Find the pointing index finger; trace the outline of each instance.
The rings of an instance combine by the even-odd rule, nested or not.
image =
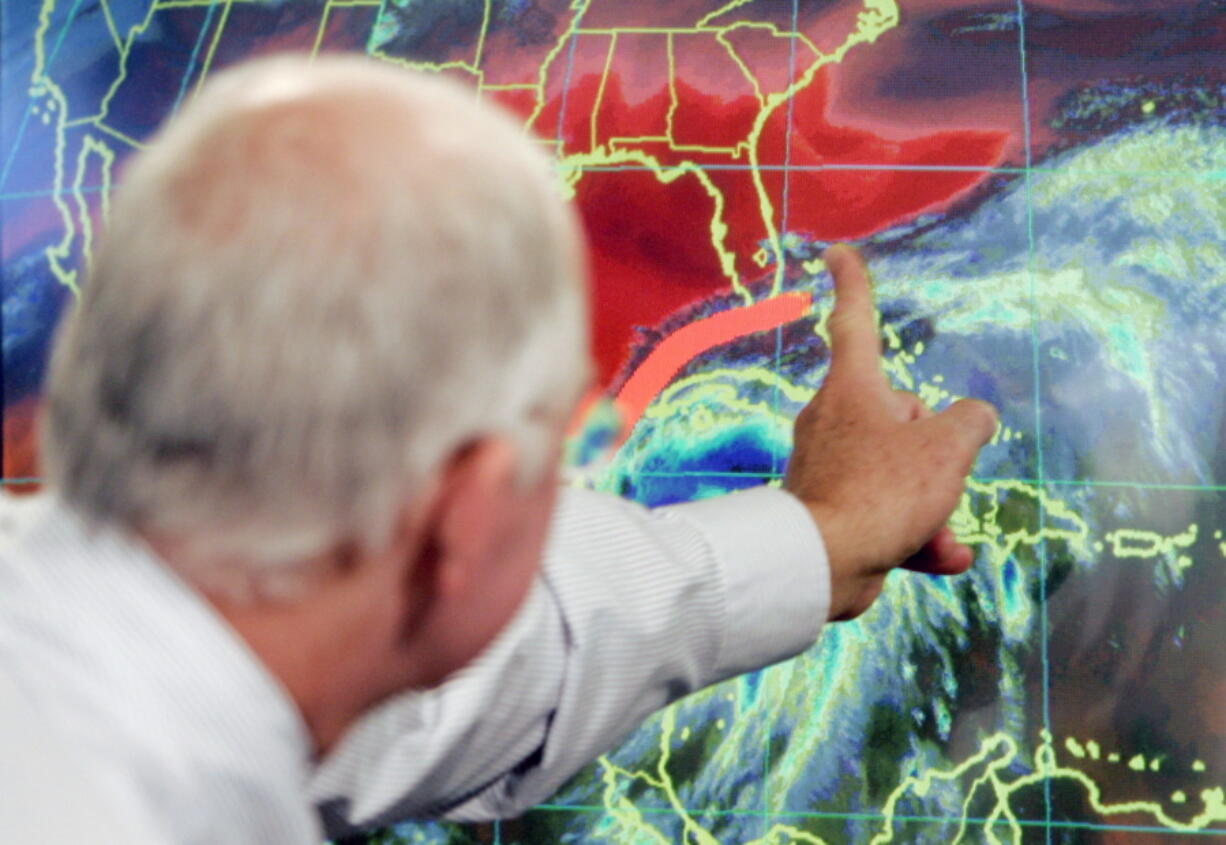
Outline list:
[[[828,322],[832,346],[831,353],[831,369],[849,373],[858,378],[881,376],[880,364],[881,346],[876,323],[876,312],[867,270],[863,259],[857,250],[844,244],[837,244],[825,249],[822,257],[833,278],[836,301]]]

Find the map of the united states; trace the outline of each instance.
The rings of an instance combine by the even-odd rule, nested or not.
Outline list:
[[[590,242],[598,385],[570,442],[570,479],[656,505],[778,480],[787,459],[790,420],[825,372],[829,280],[817,256],[834,239],[861,243],[875,272],[888,374],[937,408],[962,395],[989,399],[1002,410],[1002,427],[977,466],[952,527],[979,552],[973,571],[950,582],[893,576],[880,603],[861,620],[833,627],[802,657],[694,696],[667,710],[523,820],[469,829],[414,823],[382,835],[389,841],[788,843],[1171,842],[1226,835],[1225,590],[1223,421],[1226,295],[1226,15],[1219,2],[969,2],[950,0],[741,0],[660,4],[593,0],[4,0],[0,198],[3,202],[4,481],[15,491],[38,483],[32,429],[46,349],[57,314],[83,285],[124,162],[221,67],[268,51],[361,51],[426,73],[447,74],[514,113],[555,162],[559,189],[578,205]]]

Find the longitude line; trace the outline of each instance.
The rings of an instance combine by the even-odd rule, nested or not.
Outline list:
[[[372,55],[372,47],[377,28],[382,20],[383,20],[387,10],[388,0],[381,0],[377,14],[375,16],[371,31],[368,36],[365,51],[366,55]]]
[[[578,31],[582,16],[588,7],[584,5],[577,13],[577,17],[574,22],[567,53],[567,64],[563,75],[556,132],[558,157],[563,158],[565,149],[564,124],[569,88],[571,83],[574,61],[574,56],[579,35]],[[544,103],[546,96],[544,80],[541,82],[541,98]],[[500,831],[496,826],[495,831],[496,838]]]
[[[786,265],[786,250],[784,245],[788,229],[791,161],[791,138],[794,121],[794,97],[788,97],[784,144],[783,183],[779,232],[780,248],[775,260],[782,265]],[[788,76],[788,85],[791,85],[796,73],[796,39],[795,35],[798,31],[799,11],[799,0],[792,0],[791,32],[794,34],[789,43]],[[776,375],[781,371],[782,344],[782,325],[775,328],[775,349],[774,368]],[[779,416],[780,390],[777,382],[773,388],[772,409],[775,416]],[[776,451],[772,456],[772,469],[775,474],[781,473],[781,457]]]
[[[211,27],[218,0],[210,0],[205,19],[190,55],[187,67],[181,81],[177,95],[170,111],[170,116],[176,114],[185,95],[189,82],[194,71],[202,44]]]
[[[1040,359],[1038,322],[1040,318],[1035,265],[1037,255],[1034,226],[1033,189],[1033,153],[1027,65],[1025,11],[1024,0],[1016,0],[1024,145],[1024,182],[1026,209],[1027,271],[1031,303],[1032,366],[1036,455],[1036,474],[1040,489],[1046,486],[1044,465]],[[1046,517],[1044,499],[1041,495],[1038,503],[1039,541],[1037,547],[1040,560],[1039,587],[1041,649],[1043,742],[1051,742],[1049,626],[1047,586],[1049,563],[1046,544]],[[1044,781],[1044,807],[1045,839],[1048,845],[1052,844],[1052,798],[1051,779],[1047,777]]]
[[[785,241],[788,229],[788,215],[791,159],[791,137],[793,124],[795,96],[788,97],[784,144],[785,148],[780,218],[780,225],[778,230],[779,250],[774,259],[783,271],[781,278],[786,274],[786,254]],[[771,725],[768,720],[764,732],[764,766],[761,792],[764,815],[762,822],[763,827],[761,835],[765,838],[770,827],[769,815],[773,812],[769,793],[771,762]],[[791,87],[796,71],[796,36],[798,32],[799,10],[799,0],[792,0],[791,19],[791,30],[792,36],[789,40],[788,70],[787,85]],[[777,375],[781,370],[782,346],[782,326],[776,326],[775,331],[774,371]],[[779,385],[776,380],[772,393],[772,411],[775,418],[779,417],[780,395]],[[781,456],[778,450],[772,450],[772,471],[777,476],[781,470]]]
[[[574,56],[579,35],[578,31],[582,18],[588,7],[585,5],[577,11],[567,51],[567,62],[562,81],[556,134],[557,142],[557,154],[559,158],[563,157],[565,148],[564,127],[564,122],[574,63]],[[542,81],[541,96],[543,102],[546,96],[544,79]],[[497,836],[500,831],[496,826],[495,831]]]
[[[589,6],[584,5],[577,13],[568,50],[566,69],[563,78],[557,128],[558,149],[560,156],[564,150],[565,140],[563,136],[564,130],[564,120],[566,111],[569,89],[571,82],[576,48],[579,35],[578,31],[582,18]],[[544,97],[544,91],[542,86],[542,97]]]

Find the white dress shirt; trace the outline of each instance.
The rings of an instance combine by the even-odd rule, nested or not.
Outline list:
[[[275,679],[215,610],[140,544],[109,530],[92,530],[50,495],[5,502],[0,517],[4,538],[0,543],[0,671],[42,717],[39,732],[55,733],[72,756],[63,762],[94,788],[89,801],[104,804],[117,816],[148,832],[156,842],[198,845],[318,842],[321,836],[318,820],[304,798],[310,742],[296,707]],[[14,771],[5,761],[2,779],[26,780],[25,789],[57,797],[68,807],[78,803],[55,778],[36,786],[29,780],[47,773]],[[95,841],[116,841],[100,819]],[[0,842],[11,842],[6,820],[0,817]],[[43,836],[34,842],[66,841]]]
[[[54,770],[72,769],[72,786],[129,828],[166,843],[311,843],[321,838],[314,800],[331,835],[423,815],[472,820],[517,814],[552,794],[564,781],[661,706],[698,688],[791,656],[811,644],[829,609],[829,572],[819,535],[806,509],[785,492],[763,488],[705,501],[650,511],[610,496],[572,489],[562,493],[541,576],[511,624],[476,661],[435,690],[398,695],[363,718],[313,772],[305,727],[286,692],[214,610],[139,543],[112,531],[88,528],[50,494],[0,506],[0,677],[0,695],[20,696],[19,708],[0,705],[0,719],[38,719],[37,736],[52,737],[65,752],[50,766],[4,767],[4,779],[22,777],[29,793],[73,802]],[[0,813],[0,841],[10,841],[8,822]]]

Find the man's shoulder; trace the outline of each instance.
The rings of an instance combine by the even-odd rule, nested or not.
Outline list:
[[[0,840],[7,842],[86,842],[101,838],[136,845],[165,841],[163,836],[157,835],[150,820],[137,813],[125,812],[115,793],[98,780],[85,752],[71,742],[0,665],[0,743],[5,759],[5,788],[0,791]]]
[[[159,841],[309,842],[315,824],[299,788],[302,775],[295,725],[252,657],[201,597],[168,570],[140,543],[115,530],[89,524],[49,496],[29,501],[0,501],[0,603],[0,668],[25,702],[0,713],[5,730],[18,730],[22,710],[38,713],[38,732],[52,736],[63,751],[61,767],[76,771],[105,794],[107,804],[134,818],[149,818],[168,831]],[[76,800],[67,788],[58,792],[65,801]],[[237,818],[257,833],[236,829]],[[29,841],[73,841],[42,837]]]
[[[98,624],[97,607],[110,602],[118,609],[126,602],[121,591],[107,597],[99,594],[90,540],[78,530],[75,519],[50,492],[19,496],[0,494],[0,745],[4,750],[6,771],[21,773],[13,781],[20,784],[18,807],[3,806],[3,841],[73,841],[74,826],[107,816],[86,840],[131,816],[133,827],[149,827],[132,798],[140,791],[132,774],[149,770],[150,750],[162,723],[148,708],[138,679],[124,668],[123,635],[115,626]],[[9,832],[38,822],[45,815],[46,830],[27,840]],[[132,842],[155,841],[136,832]],[[59,815],[43,812],[59,803]]]

